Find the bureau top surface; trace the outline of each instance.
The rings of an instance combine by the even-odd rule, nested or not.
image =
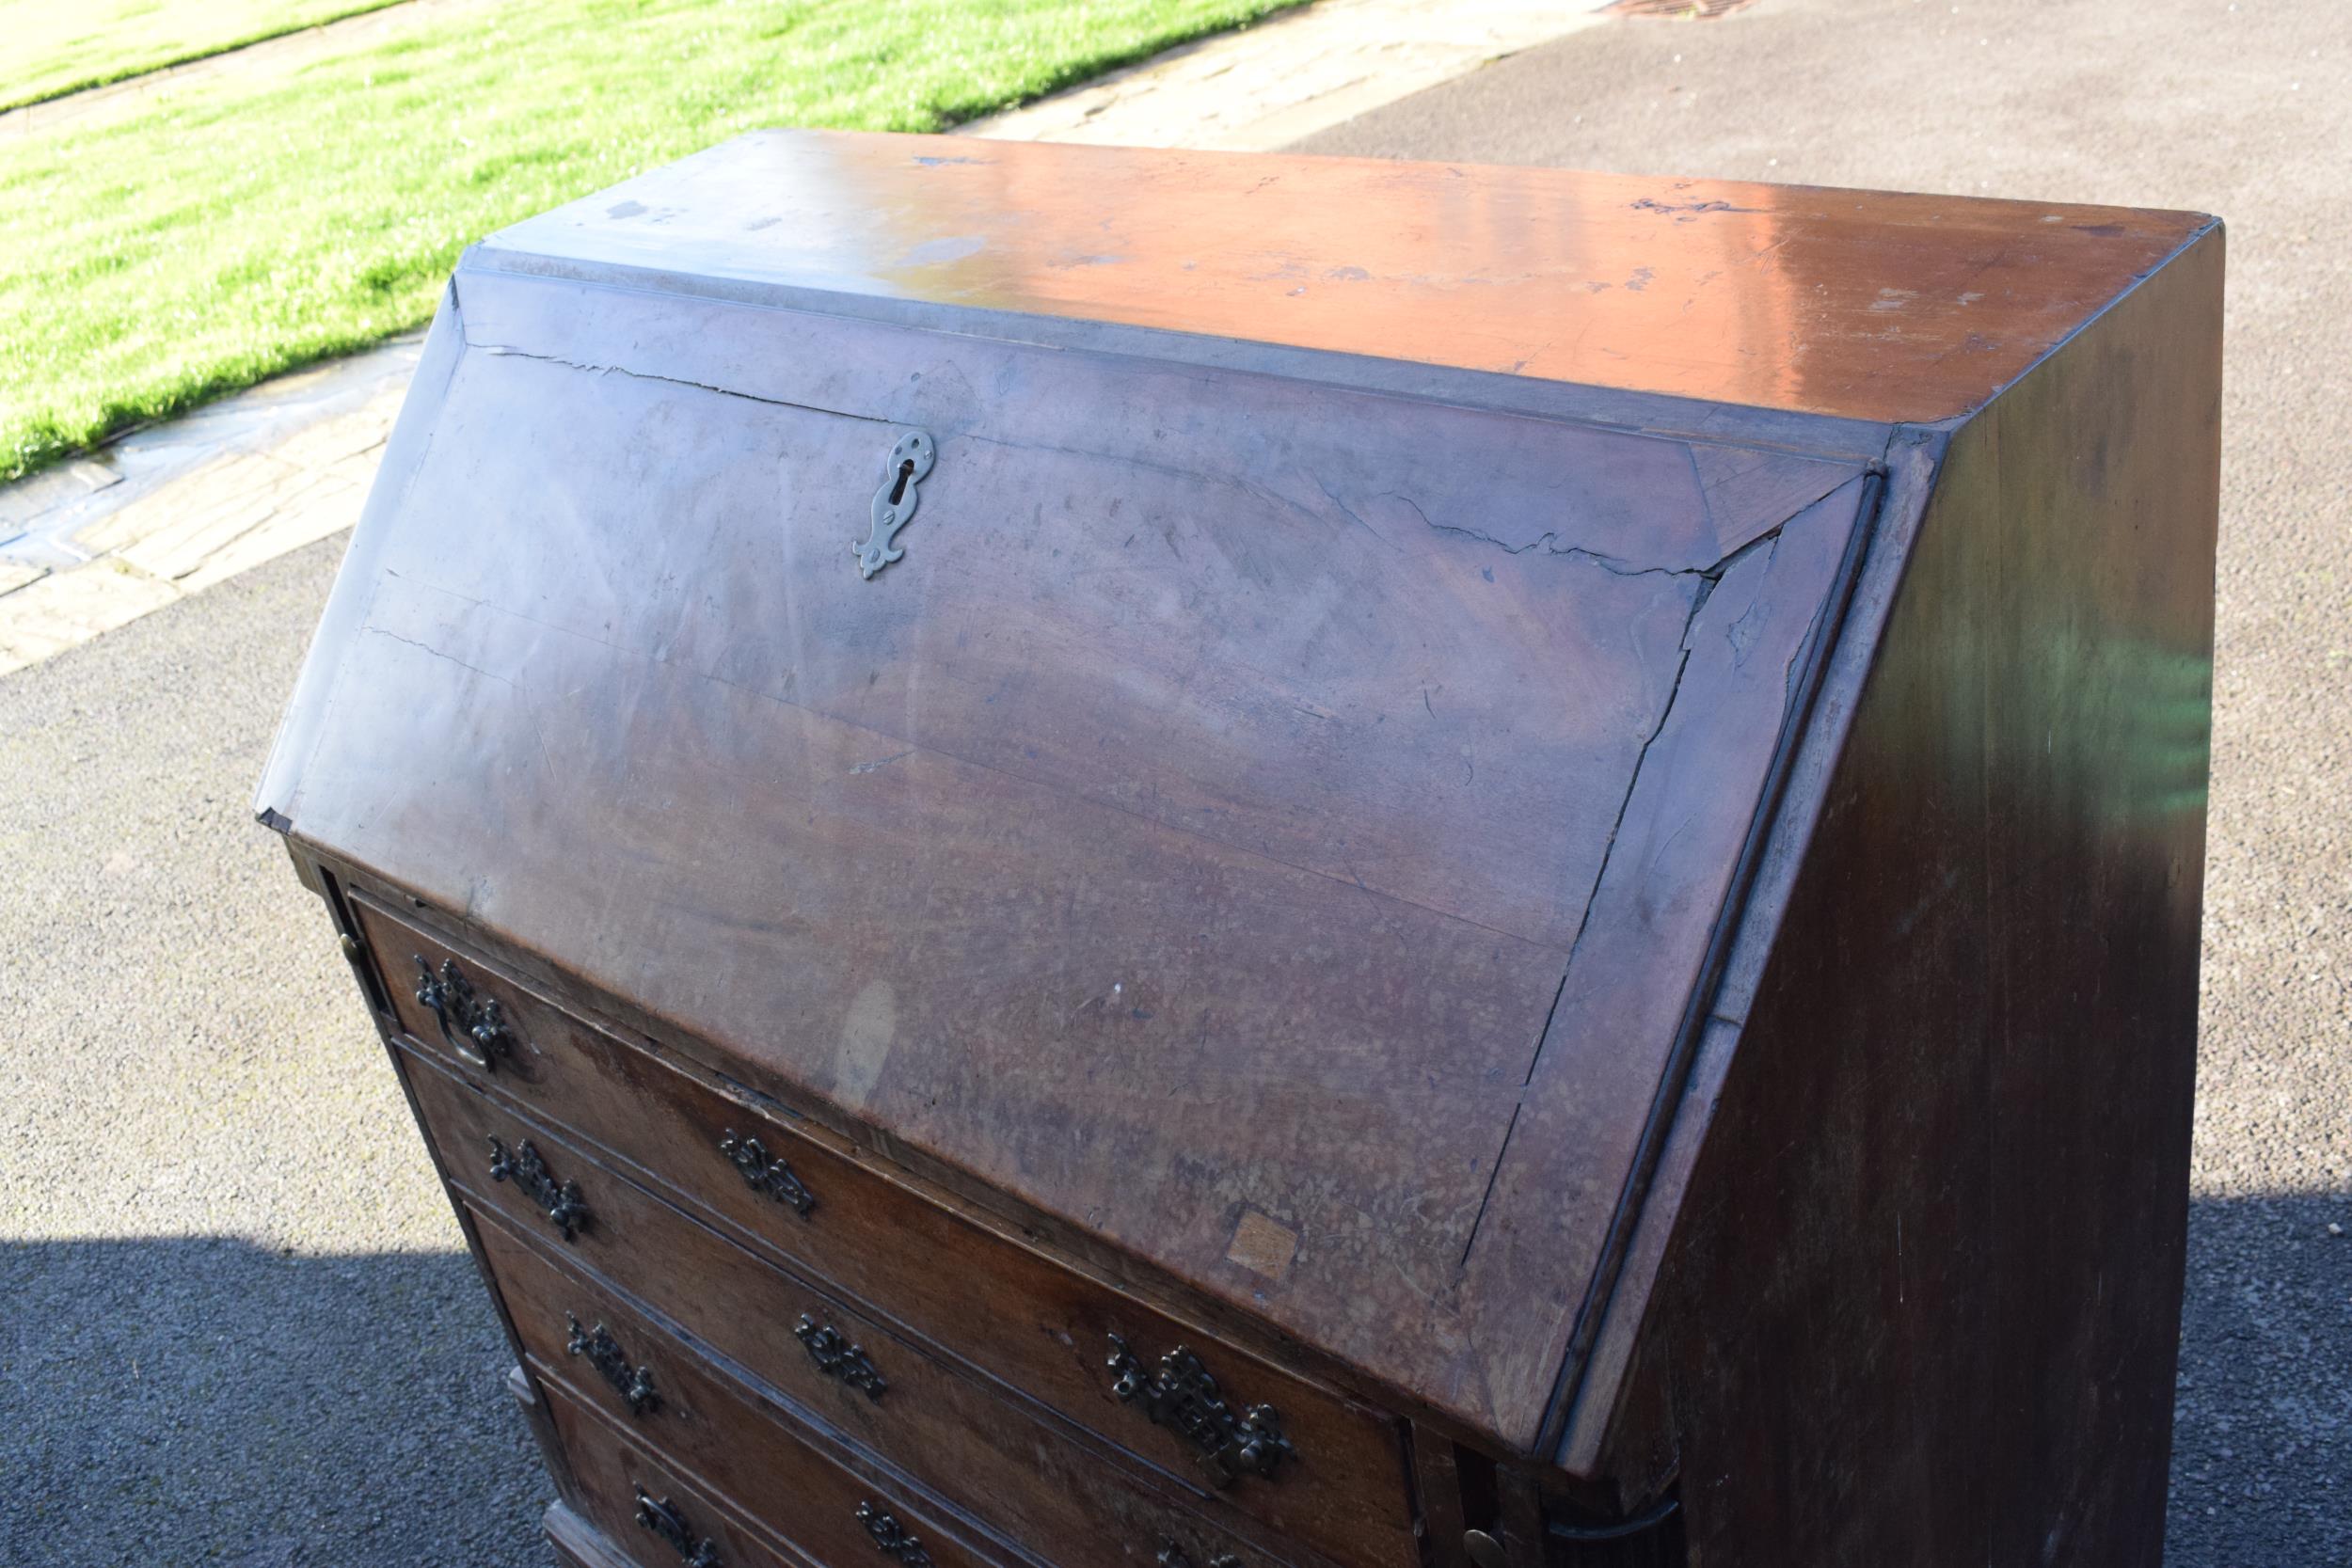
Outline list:
[[[2214,220],[2195,214],[1502,167],[795,131],[755,133],[500,232],[486,248],[580,266],[648,268],[874,302],[976,309],[1176,331],[1717,402],[1876,420],[1931,421],[1969,412]]]

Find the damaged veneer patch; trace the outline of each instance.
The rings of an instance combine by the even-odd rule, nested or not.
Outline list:
[[[1228,1260],[1277,1283],[1282,1280],[1288,1273],[1299,1241],[1296,1233],[1256,1209],[1244,1210],[1226,1255]]]

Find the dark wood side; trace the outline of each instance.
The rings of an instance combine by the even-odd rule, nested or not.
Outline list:
[[[1469,1560],[1463,1551],[1464,1532],[1468,1528],[1462,1479],[1458,1472],[1454,1445],[1441,1433],[1418,1423],[1412,1429],[1412,1480],[1419,1503],[1423,1561],[1431,1568],[1465,1568]]]
[[[2217,227],[1952,436],[1775,941],[1711,1106],[1660,1283],[1597,1465],[1652,1472],[1663,1453],[1679,1465],[1693,1568],[2076,1563],[2151,1568],[2159,1561],[2183,1263],[2194,1059],[2217,477],[2222,238]]]
[[[567,1492],[573,1484],[567,1467],[562,1461],[559,1442],[546,1399],[525,1366],[519,1363],[509,1369],[504,1385],[515,1401],[557,1481],[560,1492]],[[469,1228],[469,1235],[478,1261],[486,1264],[486,1254],[480,1249],[479,1232]],[[501,1311],[507,1310],[501,1295]]]

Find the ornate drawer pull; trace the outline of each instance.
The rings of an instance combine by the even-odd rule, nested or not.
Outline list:
[[[1156,1560],[1159,1568],[1193,1568],[1191,1560],[1181,1544],[1172,1538],[1163,1536]],[[1233,1554],[1226,1553],[1210,1558],[1207,1568],[1242,1568],[1241,1560]]]
[[[511,1180],[545,1212],[546,1216],[568,1243],[591,1219],[576,1180],[557,1181],[533,1145],[526,1139],[512,1152],[495,1134],[488,1139],[491,1150],[489,1173],[494,1180]]]
[[[672,1546],[688,1568],[723,1568],[713,1542],[707,1538],[696,1539],[684,1517],[673,1501],[665,1497],[658,1501],[647,1495],[641,1485],[635,1485],[636,1523]]]
[[[882,1554],[896,1559],[905,1568],[932,1568],[932,1561],[917,1538],[908,1533],[896,1517],[867,1499],[857,1506],[855,1515]]]
[[[861,1345],[847,1340],[830,1324],[820,1326],[810,1314],[802,1314],[793,1331],[820,1372],[865,1391],[872,1401],[879,1402],[889,1384],[866,1355]]]
[[[1123,1402],[1142,1402],[1143,1411],[1153,1423],[1170,1427],[1197,1449],[1199,1460],[1221,1490],[1247,1474],[1272,1481],[1285,1458],[1295,1457],[1295,1448],[1282,1433],[1279,1415],[1271,1405],[1251,1405],[1238,1417],[1220,1396],[1216,1381],[1195,1354],[1180,1344],[1147,1373],[1123,1338],[1113,1333],[1109,1338],[1112,1353],[1105,1364],[1113,1375],[1112,1392]]]
[[[443,1040],[465,1060],[486,1071],[495,1071],[495,1055],[512,1051],[499,1001],[479,996],[453,958],[445,958],[437,976],[423,955],[413,956],[421,974],[415,993],[416,1001],[435,1013]]]
[[[739,1170],[748,1186],[786,1204],[805,1219],[816,1204],[816,1199],[785,1160],[771,1155],[757,1137],[739,1137],[729,1128],[719,1145],[720,1150]]]
[[[601,1322],[591,1330],[584,1330],[577,1317],[566,1311],[570,1332],[567,1349],[573,1356],[585,1356],[625,1402],[633,1416],[659,1406],[660,1401],[648,1366],[630,1367],[624,1351]]]

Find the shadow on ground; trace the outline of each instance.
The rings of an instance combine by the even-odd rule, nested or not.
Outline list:
[[[58,1568],[151,1560],[145,1522],[175,1517],[183,1559],[256,1568],[548,1564],[535,1527],[551,1487],[502,1380],[511,1358],[472,1264],[460,1253],[292,1256],[230,1238],[0,1244],[0,1402],[8,1429],[8,1487],[0,1493],[0,1562]],[[2274,1481],[2274,1473],[2352,1475],[2352,1367],[2323,1350],[2352,1324],[2352,1239],[2328,1236],[2352,1194],[2197,1204],[2168,1559],[2174,1568],[2339,1568],[2352,1558],[2352,1486],[2308,1496]]]
[[[2196,1201],[2192,1206],[2166,1557],[2168,1568],[2340,1568],[2352,1562],[2352,1199],[2348,1191]]]
[[[6,1486],[0,1489],[0,1560],[13,1568],[86,1568],[137,1562],[353,1568],[541,1568],[554,1560],[535,1532],[551,1490],[521,1414],[502,1385],[512,1359],[472,1262],[461,1253],[291,1256],[234,1239],[199,1238],[0,1244],[0,1421],[6,1421]],[[158,1520],[173,1521],[167,1544],[151,1533]]]

